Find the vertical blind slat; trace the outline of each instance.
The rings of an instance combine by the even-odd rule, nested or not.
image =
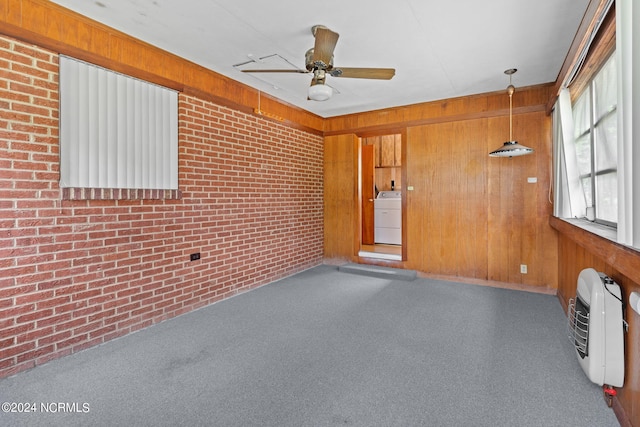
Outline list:
[[[112,164],[117,164],[117,152],[118,144],[117,135],[118,121],[116,97],[117,97],[117,88],[114,75],[111,72],[107,77],[106,81],[107,103],[107,122],[109,125],[106,130],[107,135],[106,140],[105,147],[102,148],[100,159],[104,159],[101,168],[102,173],[101,178],[105,180],[111,188],[118,188],[117,172],[117,168],[112,168],[108,166]]]
[[[90,127],[86,125],[90,119],[89,113],[90,99],[89,81],[88,72],[81,72],[86,70],[76,67],[78,74],[79,87],[78,94],[78,99],[79,109],[76,124],[72,119],[71,124],[78,129],[78,139],[75,144],[77,148],[77,159],[75,165],[77,169],[77,177],[76,179],[87,184],[88,172],[88,168],[87,159],[89,158],[87,141],[89,137],[89,131]]]
[[[61,55],[60,60],[60,187],[167,189],[178,189],[178,161],[177,92],[69,58]]]

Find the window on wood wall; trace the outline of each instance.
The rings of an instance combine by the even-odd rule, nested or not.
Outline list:
[[[574,221],[577,226],[585,226],[590,231],[629,247],[640,249],[640,188],[637,171],[640,167],[640,149],[637,143],[640,126],[634,118],[640,108],[640,97],[637,92],[640,51],[640,33],[634,24],[640,21],[640,8],[634,8],[635,0],[622,0],[616,1],[608,0],[600,15],[593,22],[597,24],[589,37],[589,43],[595,40],[594,46],[587,46],[576,60],[578,67],[566,76],[553,113],[554,137],[554,213],[557,217],[586,219],[614,227],[589,227],[590,222]],[[580,82],[575,86],[586,88],[572,91],[573,82]],[[591,70],[598,70],[596,76],[590,77]],[[601,23],[603,28],[598,32]]]
[[[615,226],[618,220],[617,155],[617,84],[615,55],[612,55],[601,69],[588,84],[585,89],[576,100],[573,106],[574,140],[579,176],[586,204],[586,219],[608,225]]]
[[[61,55],[60,60],[60,188],[162,190],[178,190],[178,92]],[[110,198],[101,194],[96,198]]]

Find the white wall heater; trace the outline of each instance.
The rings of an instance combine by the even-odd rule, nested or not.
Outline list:
[[[616,387],[622,387],[624,380],[624,326],[621,291],[619,285],[603,273],[598,273],[594,268],[586,268],[578,276],[576,298],[569,301],[568,314],[568,323],[569,337],[575,347],[578,360],[585,373],[591,381],[599,385],[606,385]]]

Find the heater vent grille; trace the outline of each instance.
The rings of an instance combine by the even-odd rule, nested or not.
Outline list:
[[[575,347],[580,357],[584,359],[588,354],[589,324],[589,308],[579,299],[570,298],[568,312],[568,336],[570,340]]]

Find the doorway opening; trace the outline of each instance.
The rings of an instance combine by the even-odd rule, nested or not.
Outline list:
[[[361,199],[361,232],[359,256],[364,257],[399,261],[403,260],[403,196],[402,134],[381,135],[360,138],[360,177]]]

